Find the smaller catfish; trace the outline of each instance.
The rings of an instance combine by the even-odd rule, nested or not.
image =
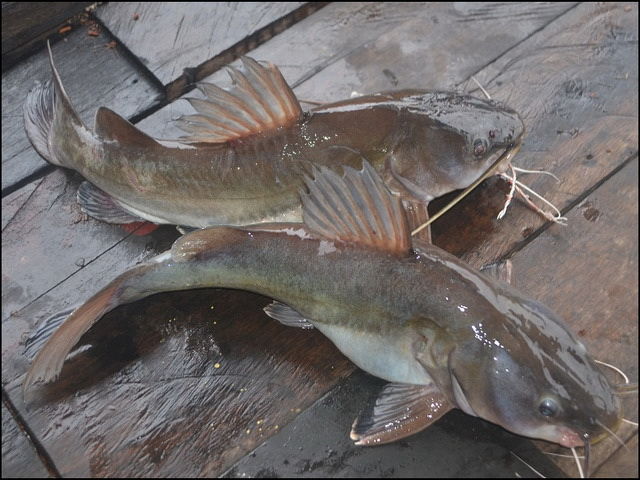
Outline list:
[[[245,225],[278,221],[301,222],[301,207],[298,191],[312,166],[359,168],[364,157],[370,161],[389,188],[405,202],[412,228],[422,224],[428,217],[426,206],[431,199],[470,185],[501,159],[495,173],[504,172],[519,147],[525,127],[516,112],[496,102],[454,93],[407,90],[381,93],[324,105],[305,113],[276,66],[243,57],[244,73],[234,68],[228,69],[234,85],[229,91],[207,83],[198,84],[206,99],[188,98],[198,113],[181,118],[177,124],[189,134],[175,141],[155,140],[106,107],[98,108],[93,131],[83,125],[63,87],[49,48],[52,81],[32,89],[24,105],[25,128],[29,139],[39,154],[51,163],[76,170],[88,181],[81,185],[77,197],[83,211],[96,219],[121,224],[143,221],[197,228],[219,225]]]
[[[551,441],[567,447],[588,446],[616,428],[620,420],[620,403],[606,379],[575,335],[552,311],[496,279],[484,275],[439,248],[411,236],[400,199],[391,195],[374,169],[366,162],[360,172],[346,166],[343,177],[326,168],[313,170],[314,179],[306,178],[307,191],[301,191],[304,224],[280,223],[239,228],[215,227],[192,232],[179,238],[170,250],[124,273],[72,313],[39,351],[24,381],[25,390],[38,381],[50,382],[58,378],[67,355],[85,332],[107,312],[119,306],[160,292],[208,287],[222,287],[252,291],[276,299],[264,312],[287,326],[318,329],[360,368],[389,382],[371,408],[365,410],[352,426],[351,437],[358,445],[373,445],[397,440],[426,428],[453,407],[493,422],[517,434]]]

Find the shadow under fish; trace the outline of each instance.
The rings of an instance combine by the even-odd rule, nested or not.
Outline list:
[[[495,277],[505,274],[504,269],[489,268],[485,276],[436,246],[410,236],[408,223],[400,200],[391,194],[373,168],[366,161],[360,171],[347,167],[342,176],[326,168],[314,169],[301,192],[304,224],[277,223],[239,228],[213,227],[186,234],[175,242],[171,250],[125,272],[72,313],[58,328],[37,355],[24,381],[25,392],[37,381],[51,382],[58,377],[66,357],[80,338],[103,315],[114,308],[159,292],[208,287],[222,287],[252,291],[275,299],[264,311],[276,320],[291,327],[319,329],[358,367],[389,382],[377,398],[354,422],[350,436],[357,445],[374,445],[394,441],[426,428],[454,407],[521,435],[547,440],[568,447],[589,446],[617,428],[621,418],[619,401],[605,377],[575,335],[552,311]]]
[[[76,170],[86,179],[78,191],[78,201],[84,213],[108,223],[139,225],[141,221],[198,228],[220,225],[239,226],[272,222],[301,222],[302,212],[298,191],[313,167],[325,166],[339,172],[344,166],[360,169],[364,157],[371,163],[391,192],[403,201],[412,230],[428,220],[427,202],[451,191],[468,187],[501,157],[494,173],[505,173],[522,140],[524,126],[517,113],[500,103],[455,93],[408,90],[381,93],[324,105],[305,113],[276,66],[243,57],[244,73],[232,67],[228,69],[234,85],[229,91],[204,82],[197,85],[207,98],[187,98],[198,113],[180,118],[177,123],[188,135],[172,141],[154,139],[108,108],[98,108],[93,131],[82,123],[63,87],[49,47],[52,80],[31,90],[24,105],[25,126],[29,139],[39,154],[51,163]],[[429,241],[428,229],[421,237]]]

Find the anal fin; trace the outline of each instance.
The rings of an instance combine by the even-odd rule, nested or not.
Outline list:
[[[108,194],[85,180],[80,186],[77,193],[77,200],[82,211],[93,218],[109,223],[118,224],[127,224],[137,222],[143,222],[146,221],[127,212]]]
[[[434,384],[424,385],[415,385],[396,383],[390,383],[385,386],[372,405],[363,411],[354,422],[350,436],[356,445],[366,446],[384,444],[404,438],[425,429],[436,421],[453,407],[442,392]]]
[[[314,328],[313,325],[298,312],[285,304],[275,301],[263,308],[264,312],[270,317],[275,319],[284,325],[294,327],[306,329],[310,329]]]

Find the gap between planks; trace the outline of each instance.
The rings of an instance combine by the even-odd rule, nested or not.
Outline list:
[[[4,406],[9,412],[24,436],[26,437],[28,442],[32,445],[41,461],[50,475],[55,478],[61,478],[61,475],[52,459],[43,445],[35,434],[29,427],[27,423],[19,412],[12,403],[10,398],[3,386],[2,391],[2,401]]]

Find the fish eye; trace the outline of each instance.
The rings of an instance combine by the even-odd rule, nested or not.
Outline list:
[[[538,408],[540,413],[544,416],[551,417],[556,415],[558,411],[558,407],[557,403],[553,400],[549,398],[543,399]]]
[[[487,149],[485,144],[481,139],[477,139],[474,143],[473,149],[474,155],[478,157],[483,155],[485,154]]]

